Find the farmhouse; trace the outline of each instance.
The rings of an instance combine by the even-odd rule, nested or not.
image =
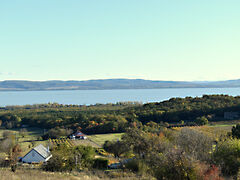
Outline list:
[[[49,148],[46,148],[41,144],[37,146],[31,150],[22,158],[22,162],[27,163],[36,163],[45,162],[49,160],[52,156],[49,150]]]
[[[73,139],[87,139],[87,136],[80,131],[77,131],[77,132],[71,135],[70,138]]]

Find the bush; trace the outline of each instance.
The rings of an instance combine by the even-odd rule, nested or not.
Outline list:
[[[47,164],[43,166],[43,169],[47,171],[53,171],[51,172],[58,171],[71,171],[74,169],[86,169],[91,168],[93,164],[93,160],[95,153],[93,148],[91,147],[80,146],[72,147],[67,147],[67,146],[63,144],[59,145],[59,146],[52,150],[52,157],[48,162]]]
[[[108,159],[96,158],[98,159],[94,159],[93,162],[93,168],[100,169],[106,169],[108,166]]]
[[[54,153],[52,158],[48,161],[46,165],[43,165],[43,169],[47,171],[55,172],[60,171],[60,172],[65,171],[72,171],[72,168],[73,170],[75,164],[74,163],[74,159],[71,157],[66,157],[66,158],[62,156],[62,155],[58,153]]]
[[[189,180],[193,180],[197,179],[197,171],[196,171],[194,162],[187,156],[181,151],[176,149],[172,149],[168,151],[170,152],[165,152],[164,154],[158,155],[157,154],[151,158],[151,163],[150,161],[151,166],[151,170],[154,177],[155,177],[159,180],[166,179],[172,179],[183,180],[187,179]]]
[[[240,139],[240,124],[236,124],[238,125],[232,127],[232,137],[235,138]]]
[[[225,178],[221,177],[221,173],[220,168],[214,165],[212,165],[200,162],[197,162],[195,166],[196,166],[197,174],[199,180],[222,180]]]
[[[148,171],[148,167],[144,161],[142,160],[134,159],[129,161],[125,164],[125,168],[126,168],[134,172],[136,172],[142,174],[147,172]]]
[[[196,118],[196,124],[199,125],[207,125],[208,123],[208,119],[204,116]]]
[[[240,154],[240,141],[237,139],[227,139],[229,140],[222,141],[217,144],[216,149],[213,155],[215,163],[221,167],[221,170],[224,175],[229,176],[233,176],[237,175],[238,171],[240,167],[240,158],[239,160]]]

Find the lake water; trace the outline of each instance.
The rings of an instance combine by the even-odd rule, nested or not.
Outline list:
[[[144,103],[149,102],[157,102],[169,99],[173,97],[180,97],[193,96],[191,97],[201,96],[205,94],[226,94],[234,96],[240,95],[240,88],[167,88],[165,89],[139,89],[117,90],[80,90],[58,91],[4,91],[0,92],[0,106],[15,105],[38,104],[42,103],[55,102],[62,104],[72,104],[87,105],[99,103],[105,104],[106,103],[112,103],[128,101],[139,101]]]

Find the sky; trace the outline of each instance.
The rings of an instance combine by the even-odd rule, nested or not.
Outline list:
[[[121,78],[159,80],[194,81],[240,79],[240,0],[203,0],[199,1],[189,0],[62,0],[0,0],[0,80],[79,80],[98,79]]]

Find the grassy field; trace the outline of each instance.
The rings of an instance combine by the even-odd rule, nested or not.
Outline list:
[[[143,179],[141,180],[153,179],[149,177],[140,177],[129,172],[115,171],[104,172],[102,171],[98,171],[90,172],[92,171],[86,172],[75,172],[67,173],[51,172],[47,172],[39,170],[29,169],[19,169],[14,173],[9,170],[11,169],[7,169],[3,168],[5,169],[0,169],[0,179],[3,180],[54,180],[102,180],[100,179],[109,180],[120,180],[124,179],[129,180],[136,180]]]
[[[89,135],[88,138],[96,143],[100,145],[103,145],[105,141],[109,140],[107,141],[109,141],[121,139],[121,136],[125,133],[115,133],[111,134],[103,134]]]
[[[21,155],[24,155],[32,148],[40,144],[44,144],[42,145],[47,146],[48,142],[47,140],[43,141],[44,140],[39,140],[39,137],[43,135],[43,130],[38,128],[25,128],[27,131],[24,136],[24,137],[19,133],[20,131],[20,129],[10,129],[12,130],[6,129],[0,129],[0,138],[2,138],[3,133],[6,131],[13,133],[16,137],[16,141],[18,142],[21,147],[22,151]]]
[[[17,142],[19,143],[22,149],[22,156],[24,155],[30,150],[34,147],[40,144],[46,146],[50,143],[49,142],[48,140],[39,140],[39,136],[40,138],[43,134],[43,129],[37,128],[25,128],[27,129],[27,132],[24,136],[24,137],[19,133],[20,131],[20,129],[10,129],[12,130],[4,129],[0,129],[0,138],[2,138],[2,134],[6,131],[13,133],[16,137]],[[90,146],[94,147],[99,148],[103,145],[105,141],[110,140],[115,140],[120,139],[123,134],[124,133],[117,133],[113,134],[105,134],[89,135],[87,140],[75,140],[74,143],[76,145],[81,145]]]
[[[76,146],[80,145],[87,146],[91,146],[97,148],[101,148],[101,146],[96,143],[95,142],[90,140],[91,139],[88,139],[84,140],[73,140],[73,141]]]

